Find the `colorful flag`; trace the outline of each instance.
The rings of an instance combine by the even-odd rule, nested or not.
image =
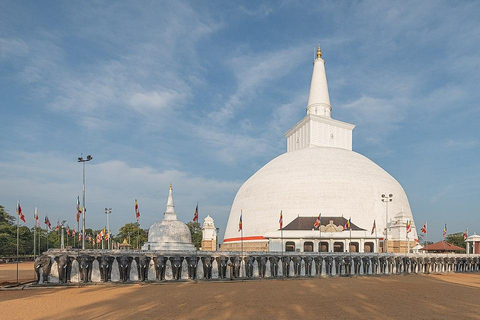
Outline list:
[[[351,222],[350,220],[352,219],[347,219],[349,220],[346,220],[344,228],[344,230],[350,230],[351,226]]]
[[[140,215],[138,204],[137,199],[135,199],[135,211],[137,222],[139,221]]]
[[[48,228],[49,229],[51,229],[51,224],[49,219],[48,216],[45,216],[44,223]]]
[[[17,201],[17,213],[19,217],[19,219],[20,219],[24,222],[26,222],[24,214],[23,214],[21,206],[19,201]]]
[[[59,220],[58,218],[57,223],[55,230],[58,231],[59,231],[60,226],[59,225]]]
[[[76,209],[77,212],[76,217],[77,222],[78,224],[82,211],[80,203],[79,196],[77,196]]]
[[[79,232],[78,237],[78,242],[82,241],[81,240],[81,235]]]
[[[108,232],[105,234],[105,240],[108,240],[110,236]]]
[[[467,228],[463,235],[465,241],[468,237],[468,230]]]
[[[407,220],[406,228],[406,232],[409,233],[410,233],[412,229],[411,228],[411,221],[409,220]]]
[[[425,222],[423,227],[421,228],[421,232],[425,234],[427,233],[427,222]]]
[[[71,232],[70,234],[70,229],[68,225],[67,226],[66,231],[68,236],[69,235],[70,237]]]
[[[284,228],[283,227],[283,215],[281,210],[280,214],[280,218],[279,221],[280,229]]]
[[[447,228],[446,223],[443,230],[443,238],[445,238],[447,232]]]
[[[38,212],[38,208],[36,206],[34,215],[35,221],[35,223],[38,228],[39,226]]]
[[[374,233],[376,228],[376,223],[374,219],[372,230],[371,233],[372,236],[373,234]]]
[[[315,221],[314,224],[314,228],[318,228],[320,226],[321,222],[321,214],[319,214],[319,215]]]
[[[73,229],[72,234],[74,237],[76,235],[76,231],[74,227]]]
[[[244,214],[241,213],[239,221],[239,227],[238,231],[240,232],[241,231],[243,226],[242,225],[242,215]]]
[[[193,222],[198,222],[198,201],[196,207],[193,218]]]

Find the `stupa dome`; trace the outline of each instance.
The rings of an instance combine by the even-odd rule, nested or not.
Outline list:
[[[173,192],[172,184],[170,185],[169,196],[167,202],[166,210],[164,214],[164,219],[156,222],[150,228],[148,234],[148,242],[142,246],[142,250],[195,250],[191,240],[191,234],[187,225],[177,219],[177,215],[174,209]]]

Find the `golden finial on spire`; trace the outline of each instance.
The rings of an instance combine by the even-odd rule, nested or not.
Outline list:
[[[320,46],[320,45],[319,43],[316,55],[317,59],[321,58],[322,56],[322,52]]]
[[[170,183],[170,190],[174,189],[172,187],[172,183]]]

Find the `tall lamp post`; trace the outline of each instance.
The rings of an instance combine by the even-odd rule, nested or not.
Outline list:
[[[85,204],[85,163],[92,160],[94,158],[90,155],[89,155],[84,159],[82,155],[78,158],[78,162],[84,163],[83,164],[83,199],[82,218],[82,250],[86,249],[85,248],[85,211],[86,213]]]
[[[382,202],[385,202],[386,204],[386,218],[385,233],[384,250],[387,254],[388,252],[388,203],[391,202],[392,202],[393,194],[385,195],[387,194],[382,194]]]
[[[107,245],[107,249],[111,249],[110,229],[109,226],[109,216],[112,212],[112,208],[105,208],[106,219],[107,227],[107,232],[109,236],[108,237]]]

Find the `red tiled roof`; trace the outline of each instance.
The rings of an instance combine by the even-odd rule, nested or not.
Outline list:
[[[465,251],[465,249],[452,244],[448,243],[444,241],[440,241],[429,245],[419,250],[432,251]]]

